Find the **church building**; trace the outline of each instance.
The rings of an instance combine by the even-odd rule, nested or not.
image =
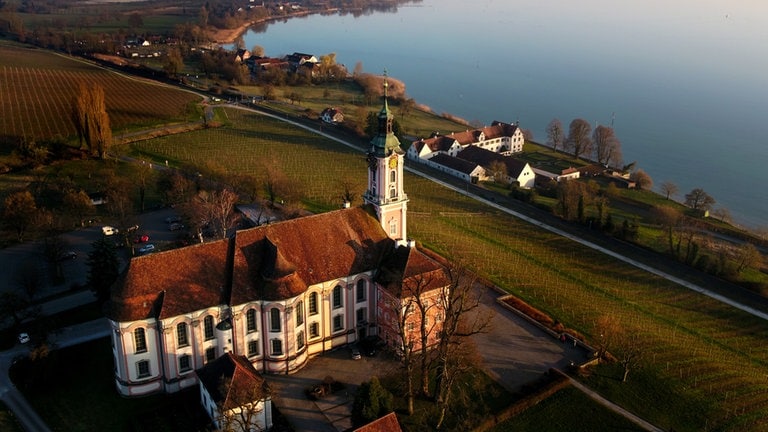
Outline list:
[[[379,336],[396,351],[406,346],[416,349],[421,345],[411,304],[416,297],[423,296],[432,304],[429,343],[437,342],[442,316],[440,300],[450,285],[446,270],[440,264],[416,248],[407,236],[407,198],[403,186],[404,152],[392,130],[393,117],[388,108],[385,82],[384,104],[378,116],[378,131],[368,152],[368,184],[363,205],[238,231],[230,238],[133,258],[113,289],[107,316],[110,324],[117,390],[123,396],[139,396],[161,392],[173,392],[199,383],[196,371],[224,355],[243,356],[259,373],[292,373],[302,368],[314,356],[369,336]],[[407,322],[407,330],[397,327]],[[397,319],[408,313],[408,320]]]

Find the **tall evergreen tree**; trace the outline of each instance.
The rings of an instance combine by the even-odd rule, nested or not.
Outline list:
[[[119,273],[119,266],[117,254],[113,243],[107,237],[103,237],[92,244],[92,250],[88,255],[87,264],[89,268],[88,279],[88,283],[91,289],[96,295],[99,302],[102,303],[109,299],[110,295],[110,288],[117,278]]]

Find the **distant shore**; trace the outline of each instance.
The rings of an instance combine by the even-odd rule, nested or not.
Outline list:
[[[214,43],[221,45],[222,44],[233,44],[237,38],[245,33],[251,27],[255,25],[275,21],[321,13],[334,13],[339,11],[341,9],[335,8],[330,8],[328,9],[296,12],[286,16],[278,17],[268,17],[261,19],[248,22],[232,29],[217,29],[209,32],[210,35]]]

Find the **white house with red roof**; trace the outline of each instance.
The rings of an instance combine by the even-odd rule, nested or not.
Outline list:
[[[523,152],[524,137],[520,128],[515,124],[493,121],[491,126],[445,135],[435,134],[429,138],[414,141],[408,151],[408,159],[420,162],[430,158],[437,154],[444,154],[455,157],[461,151],[470,146],[474,146],[505,155]]]

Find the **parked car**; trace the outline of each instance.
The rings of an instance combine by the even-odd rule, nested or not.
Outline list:
[[[172,231],[176,231],[184,229],[184,225],[180,223],[176,222],[175,223],[171,223],[169,226],[169,230]]]
[[[351,356],[353,360],[357,360],[361,359],[361,354],[359,349],[355,347],[353,347],[351,352]]]
[[[110,226],[103,226],[102,229],[103,234],[106,236],[110,236],[114,235],[118,233],[118,229],[115,228]]]
[[[77,258],[77,253],[73,251],[66,251],[59,254],[58,259],[60,261],[72,260]]]
[[[140,235],[134,238],[134,243],[145,243],[150,240],[148,239],[150,238],[148,235],[144,234],[142,235]]]
[[[170,216],[166,218],[165,221],[168,224],[177,223],[182,221],[182,218],[179,216]]]
[[[145,244],[145,245],[139,248],[138,251],[140,254],[144,254],[152,252],[155,250],[155,245],[153,244]]]
[[[28,343],[30,341],[30,337],[28,333],[24,332],[18,335],[18,339],[19,343],[24,344]]]

